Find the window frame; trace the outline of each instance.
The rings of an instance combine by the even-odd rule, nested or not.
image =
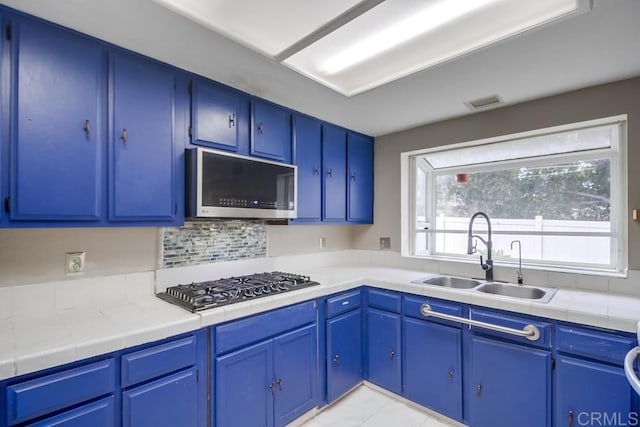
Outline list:
[[[494,230],[494,234],[512,235],[561,236],[598,236],[614,238],[616,243],[610,246],[610,265],[536,260],[523,260],[523,267],[534,269],[616,276],[626,276],[628,265],[628,217],[627,115],[616,116],[482,139],[440,146],[401,153],[401,186],[409,191],[402,191],[401,204],[401,256],[468,263],[477,261],[476,256],[442,253],[435,252],[435,233],[457,233],[452,231],[419,230],[416,210],[417,188],[416,180],[418,166],[426,173],[425,200],[426,225],[436,224],[435,182],[438,175],[449,175],[456,172],[473,173],[522,167],[547,166],[558,160],[557,163],[581,160],[610,159],[611,187],[611,232],[548,232],[498,231]],[[503,160],[473,165],[448,167],[435,170],[424,160],[419,166],[420,156],[437,151],[447,151],[474,146],[490,144],[571,131],[576,131],[596,127],[611,127],[614,132],[611,143],[611,148],[605,148],[542,156],[524,159]],[[416,254],[416,238],[419,233],[425,233],[427,238],[428,255]],[[518,261],[500,257],[494,260],[495,265],[513,266]]]

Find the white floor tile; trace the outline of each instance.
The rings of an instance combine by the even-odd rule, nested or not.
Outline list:
[[[361,386],[330,407],[322,411],[314,418],[306,423],[302,427],[387,427],[392,426],[413,427],[452,427],[458,424],[450,424],[435,418],[428,414],[413,408],[398,400],[365,386]]]

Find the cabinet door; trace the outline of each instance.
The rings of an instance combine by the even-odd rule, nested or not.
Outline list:
[[[84,427],[88,426],[95,427],[111,427],[115,425],[114,406],[114,396],[110,397],[85,405],[30,425],[32,427],[56,427],[60,426],[69,427]]]
[[[470,398],[470,425],[477,427],[543,427],[551,425],[550,388],[551,378],[551,357],[550,352],[473,336],[471,352],[471,374],[469,386],[473,388]]]
[[[131,55],[113,55],[111,71],[113,126],[111,135],[110,170],[110,221],[142,220],[171,221],[176,213],[175,163],[173,135],[174,75],[169,69],[150,61]]]
[[[54,220],[97,221],[101,215],[101,161],[104,129],[102,117],[105,83],[105,63],[104,52],[100,46],[78,35],[37,22],[15,19],[14,28],[12,107],[15,114],[12,118],[11,147],[11,220]]]
[[[327,321],[327,398],[330,403],[358,384],[362,379],[362,352],[361,329],[361,310],[355,310],[341,315]]]
[[[373,143],[372,139],[362,135],[349,133],[347,149],[348,169],[347,220],[360,223],[373,223]]]
[[[346,221],[346,131],[330,125],[324,125],[322,142],[323,160],[323,220],[328,221]]]
[[[293,124],[294,130],[294,138],[295,150],[294,163],[298,166],[297,215],[298,219],[314,220],[321,221],[321,210],[322,197],[321,166],[322,153],[321,142],[321,126],[320,122],[314,119],[302,116],[295,116]]]
[[[318,373],[317,356],[317,329],[315,324],[289,333],[274,339],[274,376],[277,387],[274,403],[275,421],[275,426],[283,426],[313,408],[316,404],[316,381]]]
[[[243,106],[248,109],[248,99],[238,92],[228,88],[209,82],[194,80],[191,87],[192,98],[191,103],[192,143],[205,146],[232,151],[239,152],[239,132]]]
[[[291,128],[291,113],[276,105],[264,102],[256,99],[252,103],[252,119],[251,154],[257,156],[291,164],[291,143],[292,139]]]
[[[461,358],[462,334],[460,329],[435,323],[406,318],[403,320],[404,338],[404,394],[406,398],[427,407],[456,420],[462,420],[462,365]]]
[[[367,319],[367,342],[368,380],[388,390],[398,394],[401,393],[401,355],[400,353],[401,343],[400,324],[401,326],[400,315],[370,308],[368,308]]]
[[[637,413],[633,406],[633,391],[629,385],[622,368],[568,357],[561,356],[556,359],[554,390],[554,427],[576,427],[582,425],[595,425],[596,416],[601,422],[604,418],[617,421],[603,425],[631,425],[632,420],[628,418],[631,413]]]
[[[171,375],[132,389],[123,393],[123,427],[152,426],[157,427],[164,426],[168,427],[177,426],[197,426],[197,415],[198,401],[196,368],[194,367]]]
[[[216,426],[273,426],[273,399],[275,395],[276,385],[273,379],[273,341],[271,340],[216,358],[216,394],[215,398],[216,406]]]

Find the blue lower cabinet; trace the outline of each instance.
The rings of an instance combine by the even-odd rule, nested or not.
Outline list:
[[[283,426],[316,406],[317,394],[317,331],[315,323],[268,340],[216,358],[215,416],[217,427],[233,426]]]
[[[43,420],[31,425],[33,427],[56,427],[60,426],[69,427],[84,427],[88,426],[95,427],[111,427],[115,425],[114,416],[114,396],[110,397],[82,406],[47,419]]]
[[[197,369],[193,367],[184,371],[179,372],[144,385],[123,392],[123,427],[197,426],[197,414],[198,405],[197,396]]]
[[[367,377],[368,381],[397,394],[401,394],[401,320],[399,314],[368,308],[367,315]]]
[[[317,377],[318,366],[317,361],[317,326],[313,324],[274,339],[274,377],[276,384],[276,390],[274,402],[275,426],[283,426],[310,410],[316,405]]]
[[[363,368],[362,357],[362,328],[361,311],[357,309],[327,320],[327,353],[326,358],[327,368],[327,396],[328,402],[332,402],[362,381]]]
[[[456,420],[462,420],[462,331],[458,328],[431,322],[405,318],[403,322],[404,345],[403,349],[404,355],[404,396],[410,400]]]
[[[470,404],[469,424],[474,427],[545,427],[551,425],[551,353],[545,350],[474,336],[471,340],[471,368],[469,384],[470,390]]]
[[[623,368],[570,357],[561,356],[556,359],[554,390],[554,426],[559,427],[566,426],[570,427],[592,425],[633,425],[634,419],[638,421],[638,408],[634,406],[635,395],[626,379]],[[595,424],[599,422],[605,424]]]
[[[216,363],[216,425],[220,427],[227,426],[273,426],[273,398],[275,394],[275,385],[272,374],[273,370],[273,341],[269,340],[217,358]]]

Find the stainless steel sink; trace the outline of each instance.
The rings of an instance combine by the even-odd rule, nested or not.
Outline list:
[[[470,289],[475,287],[481,284],[481,282],[473,279],[455,277],[447,276],[435,276],[424,279],[420,279],[412,283],[438,286],[459,289]]]
[[[555,293],[556,289],[552,288],[542,288],[500,283],[486,283],[476,289],[478,292],[522,299],[534,300],[538,302],[548,302]]]

